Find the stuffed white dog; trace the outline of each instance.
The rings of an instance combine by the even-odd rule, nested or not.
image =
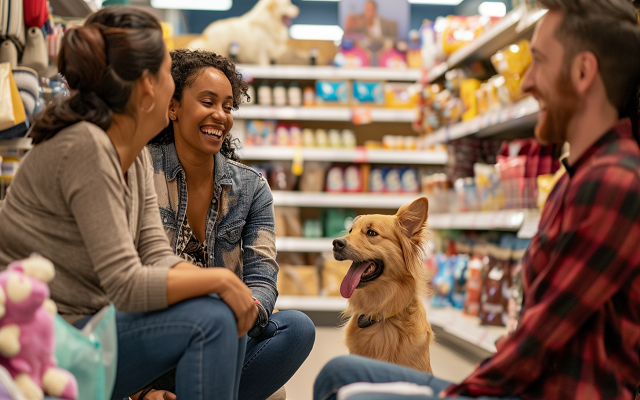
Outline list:
[[[230,45],[235,42],[239,46],[238,61],[242,63],[251,63],[266,65],[283,55],[287,49],[287,42],[289,38],[287,23],[293,18],[298,16],[299,8],[291,3],[291,0],[259,0],[251,10],[242,16],[212,22],[204,31],[202,37],[191,42],[188,47],[194,49],[204,49],[213,51],[224,56],[228,56]]]

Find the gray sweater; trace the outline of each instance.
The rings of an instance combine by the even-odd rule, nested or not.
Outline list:
[[[51,260],[56,268],[56,276],[50,285],[52,299],[56,302],[60,314],[71,323],[96,312],[111,301],[119,311],[138,312],[167,308],[166,277],[168,269],[184,260],[174,255],[162,227],[154,188],[152,163],[148,152],[145,148],[127,171],[128,185],[123,178],[117,153],[106,133],[95,125],[85,122],[80,122],[59,132],[55,137],[35,146],[24,158],[10,186],[4,203],[0,209],[0,269],[15,260],[24,258],[35,252]]]

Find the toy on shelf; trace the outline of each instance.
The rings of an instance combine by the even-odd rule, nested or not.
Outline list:
[[[79,391],[75,377],[68,371],[58,368],[54,356],[55,345],[53,316],[57,312],[55,304],[49,298],[48,282],[52,280],[55,274],[53,264],[40,256],[33,256],[27,259],[11,263],[6,270],[0,273],[0,365],[6,368],[15,381],[22,394],[29,400],[43,399],[44,394],[65,399],[75,399]]]

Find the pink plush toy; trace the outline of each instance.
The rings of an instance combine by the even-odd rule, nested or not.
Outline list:
[[[78,393],[77,383],[74,376],[67,371],[56,367],[54,355],[55,347],[53,315],[57,312],[55,304],[49,297],[50,293],[47,284],[53,279],[55,272],[51,262],[40,256],[31,256],[30,258],[12,263],[6,270],[0,273],[0,364],[8,370],[22,393],[29,400],[41,400],[46,395],[72,400],[76,398]]]

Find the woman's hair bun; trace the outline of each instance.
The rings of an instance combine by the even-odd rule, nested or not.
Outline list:
[[[107,66],[107,60],[104,36],[98,24],[90,24],[85,26],[74,27],[66,31],[62,43],[58,60],[58,68],[61,74],[65,77],[68,84],[71,89],[82,91],[88,91],[98,85],[104,76]]]

